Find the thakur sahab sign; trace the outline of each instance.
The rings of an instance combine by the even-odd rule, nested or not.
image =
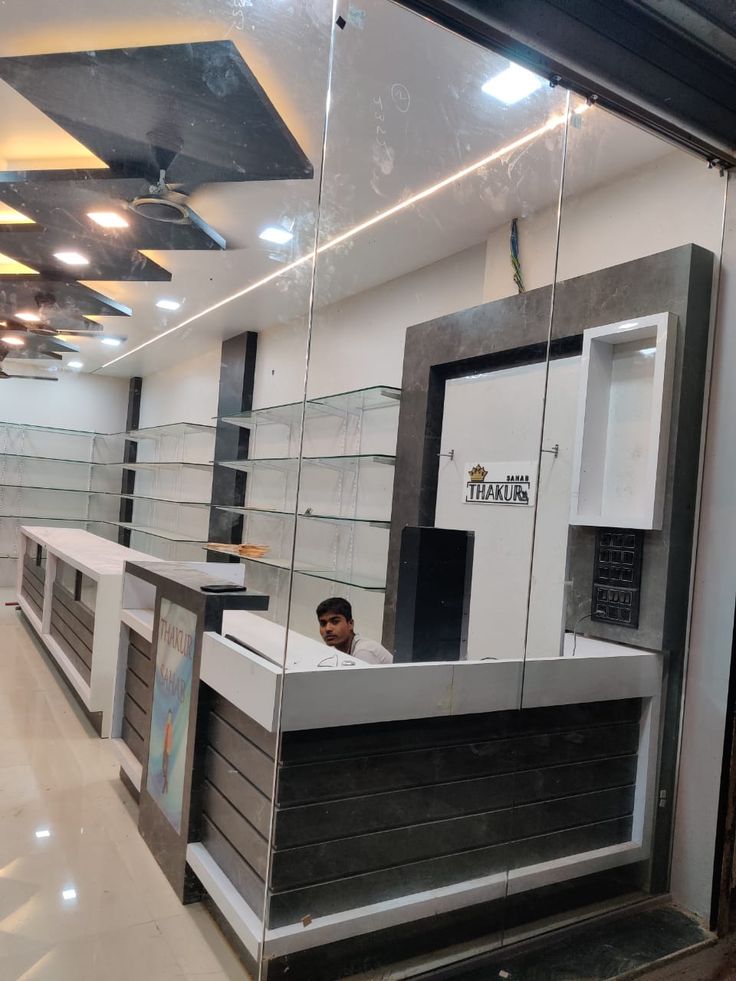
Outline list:
[[[528,507],[533,506],[535,500],[536,480],[536,465],[528,462],[494,462],[465,464],[466,479],[464,486],[464,503]]]

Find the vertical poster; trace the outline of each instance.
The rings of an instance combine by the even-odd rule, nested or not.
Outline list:
[[[147,789],[176,831],[181,833],[184,785],[190,714],[192,675],[197,623],[197,618],[194,613],[162,597],[160,611],[152,708],[147,777]]]

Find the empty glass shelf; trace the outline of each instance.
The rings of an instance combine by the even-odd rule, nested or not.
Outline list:
[[[179,422],[127,431],[121,434],[127,439],[133,441],[154,440],[169,437],[173,437],[194,434],[214,434],[216,430],[214,426],[196,423]]]
[[[159,503],[198,508],[209,508],[211,503],[203,501],[182,500],[170,498],[154,497],[132,493],[117,492],[111,495],[120,498],[136,501],[144,501],[150,503]]]
[[[180,461],[136,461],[113,464],[107,464],[107,466],[116,466],[131,470],[150,471],[181,468],[192,468],[202,470],[210,470],[213,464],[206,462]]]
[[[384,518],[356,517],[325,514],[308,511],[300,511],[297,516],[301,519],[322,521],[334,523],[361,524],[381,528],[390,528],[390,520]],[[294,518],[294,511],[290,511],[251,507],[241,507],[221,505],[217,505],[216,509],[234,513],[246,515],[253,514],[267,516],[290,518]]]
[[[106,522],[121,528],[174,542],[181,542],[191,544],[204,544],[204,539],[193,538],[189,535],[184,535],[174,531],[137,524],[133,522],[116,521]]]
[[[374,386],[364,389],[356,390],[307,400],[304,410],[306,418],[334,414],[356,413],[398,404],[402,390],[391,386]],[[221,421],[247,428],[251,428],[257,424],[276,424],[292,426],[298,423],[301,417],[303,402],[294,402],[280,405],[248,410],[236,414],[221,417]]]
[[[0,422],[0,430],[4,428],[13,429],[51,434],[94,437],[109,437],[121,434],[111,434],[94,431],[80,430],[68,428],[43,426],[31,424],[8,422]]]
[[[363,463],[394,466],[395,456],[383,454],[355,454],[349,455],[302,457],[303,466],[320,466],[338,470],[345,470],[354,468]],[[231,461],[217,461],[218,465],[241,471],[249,472],[259,468],[292,471],[298,467],[299,457],[284,457],[282,458],[255,458]]]
[[[103,464],[90,461],[71,458],[61,458],[30,454],[24,454],[1,452],[0,457],[9,459],[26,460],[45,463],[52,463],[75,464],[87,466],[113,466],[117,464]]]

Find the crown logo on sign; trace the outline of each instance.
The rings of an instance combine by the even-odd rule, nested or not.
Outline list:
[[[481,464],[476,464],[473,468],[468,471],[469,476],[471,481],[476,482],[483,482],[488,472]]]

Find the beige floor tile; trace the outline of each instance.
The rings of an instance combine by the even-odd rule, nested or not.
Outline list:
[[[216,981],[247,981],[248,976],[210,916],[201,906],[182,907],[137,830],[137,809],[118,779],[119,763],[108,741],[98,738],[20,616],[0,604],[0,918],[0,981],[170,981],[194,978]]]

